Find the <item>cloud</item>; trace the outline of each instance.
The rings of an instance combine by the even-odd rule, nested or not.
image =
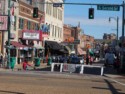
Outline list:
[[[111,27],[116,26],[116,22],[113,18],[110,23],[109,20],[106,18],[102,18],[88,19],[81,18],[71,17],[66,17],[64,20],[65,24],[78,25],[78,21],[79,22],[82,24],[80,25],[89,26],[87,25],[92,26],[102,26],[109,27],[110,26]],[[122,25],[122,21],[120,19],[119,21],[119,27],[123,26]]]

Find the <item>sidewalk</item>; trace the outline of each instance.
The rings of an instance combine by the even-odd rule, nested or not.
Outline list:
[[[19,64],[15,65],[15,66],[13,70],[12,69],[0,68],[0,71],[19,71],[23,70],[22,65],[23,64]],[[42,69],[44,69],[49,67],[51,66],[47,66],[47,63],[41,63],[39,67],[35,67],[36,69],[35,70],[38,70],[36,71],[40,70],[39,71]],[[34,69],[34,65],[32,64],[33,67],[30,67],[29,70],[32,71],[33,71]]]

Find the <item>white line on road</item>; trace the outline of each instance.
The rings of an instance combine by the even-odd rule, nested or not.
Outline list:
[[[115,82],[121,85],[125,86],[125,84],[113,79],[108,79]]]

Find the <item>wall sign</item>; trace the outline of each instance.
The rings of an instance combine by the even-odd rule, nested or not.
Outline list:
[[[38,32],[23,32],[23,39],[32,40],[39,40],[40,38],[40,33]]]
[[[8,29],[8,16],[6,15],[7,16],[3,15],[0,15],[0,30],[3,31],[7,31]]]

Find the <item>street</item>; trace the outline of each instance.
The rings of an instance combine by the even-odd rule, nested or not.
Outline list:
[[[21,72],[15,71],[3,72],[1,70],[0,75],[0,94],[125,94],[125,80],[121,78],[120,78],[121,80],[119,81],[119,77],[113,77],[113,78],[102,76],[85,74],[79,75],[81,74],[63,74],[55,72],[56,73],[47,72],[27,71]],[[122,81],[122,85],[120,82],[120,81]]]

